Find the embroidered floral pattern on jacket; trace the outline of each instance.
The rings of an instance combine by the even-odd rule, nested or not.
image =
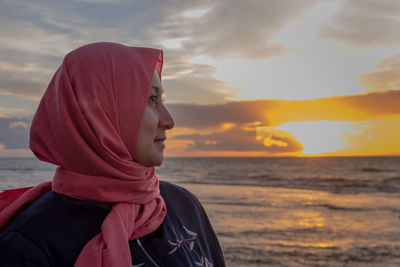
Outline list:
[[[213,264],[205,257],[198,252],[195,246],[195,240],[198,239],[198,234],[190,230],[186,227],[182,225],[183,228],[189,237],[185,238],[182,234],[179,238],[174,228],[173,230],[175,234],[176,238],[175,242],[168,240],[169,244],[175,247],[169,252],[169,254],[173,254],[174,253],[185,243],[189,246],[189,250],[196,255],[198,261],[194,261],[197,266],[209,267],[213,267]]]

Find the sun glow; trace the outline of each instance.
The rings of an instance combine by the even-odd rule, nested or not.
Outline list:
[[[347,132],[356,133],[355,129],[347,122],[326,121],[308,121],[304,122],[291,122],[276,128],[279,129],[284,130],[292,134],[304,147],[302,154],[307,155],[314,155],[332,152],[345,148],[346,144],[342,137]]]

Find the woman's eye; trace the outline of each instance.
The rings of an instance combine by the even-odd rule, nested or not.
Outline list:
[[[154,104],[156,104],[157,96],[155,95],[151,95],[149,98],[149,103]]]

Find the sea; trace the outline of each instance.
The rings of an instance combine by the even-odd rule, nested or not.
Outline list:
[[[158,178],[183,186],[195,194],[202,203],[217,234],[228,266],[386,266],[400,266],[400,157],[311,157],[309,158],[167,158],[162,166],[157,168]],[[0,189],[8,189],[34,185],[52,178],[55,167],[34,158],[1,158],[0,163]]]

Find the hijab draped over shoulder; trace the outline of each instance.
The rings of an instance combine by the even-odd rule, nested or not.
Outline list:
[[[101,228],[101,232],[86,244],[74,266],[132,266],[128,241],[147,235],[157,229],[164,219],[166,212],[165,204],[159,192],[159,183],[154,167],[146,167],[134,161],[136,145],[141,122],[148,99],[154,70],[161,76],[162,62],[162,51],[150,48],[130,47],[113,43],[94,43],[79,48],[67,54],[52,79],[40,103],[31,125],[30,134],[30,148],[39,159],[59,166],[56,170],[53,181],[36,186],[27,191],[13,201],[0,212],[0,230],[23,207],[50,189],[58,193],[82,200],[91,200],[99,202],[114,203]]]

